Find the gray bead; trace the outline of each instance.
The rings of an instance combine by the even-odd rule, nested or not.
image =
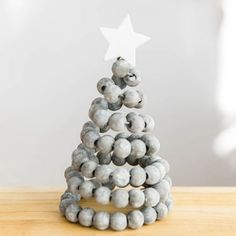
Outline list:
[[[144,208],[141,210],[144,216],[144,224],[151,224],[155,222],[157,218],[157,214],[155,209],[151,207],[147,207],[145,208]]]
[[[92,225],[93,219],[93,215],[94,217],[95,211],[91,208],[85,208],[81,210],[78,217],[79,221],[79,223],[83,226],[87,226],[87,227]]]
[[[91,198],[93,196],[93,192],[95,188],[95,186],[93,182],[88,180],[85,181],[81,184],[79,188],[79,192],[82,197],[86,199]]]
[[[115,185],[119,187],[124,187],[128,185],[129,183],[130,175],[128,170],[124,168],[120,167],[119,167],[113,171],[112,176],[112,180]]]
[[[123,78],[115,77],[113,74],[112,78],[113,82],[122,89],[123,89],[127,86],[126,83],[125,83]]]
[[[145,134],[140,138],[143,140],[147,147],[147,151],[146,155],[152,155],[158,152],[160,148],[160,143],[159,141],[154,135],[150,134]]]
[[[161,176],[161,178],[164,178],[166,174],[166,169],[162,163],[158,162],[155,162],[151,165],[154,166],[159,169]]]
[[[138,90],[137,91],[137,92],[139,96],[139,100],[138,104],[133,108],[135,108],[139,109],[143,107],[147,99],[145,95],[143,94],[144,93]]]
[[[141,79],[139,73],[136,69],[132,68],[132,70],[131,68],[129,72],[124,78],[124,80],[127,85],[133,87],[138,85],[141,81]]]
[[[100,109],[102,109],[107,110],[108,108],[108,103],[106,99],[102,97],[97,97],[99,98],[95,98],[92,102],[91,105],[96,105],[100,107]]]
[[[131,143],[131,154],[129,155],[133,156],[138,159],[139,158],[143,157],[145,155],[146,151],[146,146],[144,142],[142,140],[136,139],[137,140],[133,140]]]
[[[125,214],[120,212],[116,212],[112,214],[110,218],[110,225],[112,229],[116,231],[120,231],[124,230],[127,226],[127,219]]]
[[[133,108],[139,104],[140,99],[139,95],[137,91],[133,89],[129,89],[125,91],[123,95],[123,103],[126,107],[131,108]]]
[[[73,155],[72,153],[72,164],[73,168],[78,169],[79,171],[81,164],[88,160],[89,160],[89,155],[86,150],[81,150],[77,152],[75,152],[77,153]]]
[[[107,165],[101,165],[97,167],[95,171],[95,176],[98,182],[99,181],[101,183],[108,183],[109,181],[110,176],[112,172],[112,170],[111,166]]]
[[[82,130],[80,134],[80,137],[82,141],[84,135],[89,131],[94,131],[99,132],[99,130],[95,124],[91,121],[86,122],[83,126],[82,129]]]
[[[130,64],[128,62],[121,58],[118,59],[118,60],[113,63],[112,67],[112,71],[114,76],[119,78],[123,78],[128,74],[130,69],[132,68]]]
[[[76,200],[72,198],[67,198],[62,200],[61,201],[59,207],[60,213],[63,215],[65,215],[66,208],[70,205],[76,202]]]
[[[66,209],[65,211],[65,215],[67,220],[74,223],[78,222],[78,215],[81,209],[78,205],[74,203],[74,204],[69,205]]]
[[[100,165],[105,164],[110,164],[111,162],[111,154],[110,153],[106,154],[99,152],[97,154],[98,161],[99,159],[99,164],[102,164]]]
[[[163,202],[167,200],[169,194],[171,189],[169,184],[164,178],[161,182],[152,186],[154,188],[159,192],[160,196],[160,200]]]
[[[108,123],[111,129],[115,131],[121,131],[125,129],[125,127],[126,119],[122,113],[118,112],[114,113],[113,113],[109,119],[109,122]]]
[[[129,112],[131,113],[127,114],[126,118],[129,123],[127,126],[128,130],[133,133],[135,133],[142,132],[144,129],[145,124],[143,118],[135,113],[133,112]]]
[[[148,165],[149,165],[150,156],[145,155],[144,157],[138,159],[139,165],[144,168],[145,167]]]
[[[129,134],[128,133],[120,132],[122,133],[118,133],[115,137],[115,140],[117,140],[121,138],[127,139],[129,136]]]
[[[171,211],[173,206],[173,200],[171,194],[170,194],[165,202],[166,207],[167,205],[168,211]]]
[[[141,227],[144,223],[144,217],[141,211],[139,210],[134,210],[130,212],[127,217],[128,221],[128,224],[129,228],[133,229],[137,229]]]
[[[106,110],[96,110],[93,115],[92,119],[95,124],[100,128],[103,128],[107,126],[110,115],[110,112]]]
[[[108,189],[112,190],[116,187],[112,181],[110,179],[109,182],[102,185],[105,187],[110,188]]]
[[[81,172],[84,177],[88,178],[92,178],[95,170],[96,170],[98,164],[95,162],[91,160],[89,160],[82,164],[81,168]]]
[[[149,166],[147,165],[151,165],[157,162],[159,162],[157,161],[161,158],[157,155],[153,156],[147,156],[143,159],[142,163],[143,162],[144,167]]]
[[[161,179],[161,174],[158,168],[154,167],[156,166],[148,165],[150,166],[146,166],[144,169],[146,173],[147,177],[145,183],[149,185],[152,185],[158,183]]]
[[[85,134],[84,135],[82,141],[86,147],[91,148],[95,148],[95,143],[98,139],[100,137],[98,133],[94,131],[89,131]]]
[[[68,189],[71,193],[76,194],[78,194],[79,190],[78,192],[79,188],[84,181],[84,179],[81,175],[80,177],[78,176],[74,176],[70,178],[67,181]]]
[[[130,165],[134,166],[138,165],[138,159],[134,156],[130,155],[126,158],[126,162]]]
[[[130,206],[134,208],[138,208],[142,206],[144,204],[145,200],[145,196],[143,192],[139,189],[131,189],[129,192],[129,202]]]
[[[131,150],[131,146],[130,142],[126,139],[121,138],[117,140],[114,143],[114,155],[121,158],[125,158],[130,154]]]
[[[165,218],[166,217],[168,213],[168,209],[166,205],[163,203],[161,202],[153,208],[156,210],[157,214],[157,220],[161,220]]]
[[[82,150],[86,152],[88,156],[94,155],[95,151],[95,149],[94,148],[90,148],[86,147],[83,143],[80,143],[77,148],[79,151],[83,151]],[[96,131],[95,129],[94,131]]]
[[[99,80],[97,84],[97,90],[102,94],[103,94],[105,89],[106,89],[106,87],[113,84],[114,86],[114,83],[112,79],[108,78],[103,78]]]
[[[123,166],[126,162],[126,158],[121,158],[114,155],[114,152],[111,157],[113,164],[117,166]]]
[[[117,102],[113,103],[108,103],[108,108],[113,111],[119,110],[122,106],[123,104],[122,98],[119,96]]]
[[[78,169],[77,171],[73,166],[69,166],[71,167],[67,167],[64,172],[64,175],[66,179],[68,179],[74,176],[81,176],[79,172],[78,173]]]
[[[134,140],[139,139],[142,137],[142,134],[138,133],[134,133],[132,134],[128,137],[127,138],[128,141],[131,142]]]
[[[157,161],[160,162],[165,168],[165,173],[168,173],[170,170],[170,166],[168,162],[169,161],[167,161],[164,159],[161,158]]]
[[[144,205],[147,207],[153,207],[153,206],[157,205],[160,200],[160,195],[156,190],[156,189],[149,187],[151,188],[148,188],[144,189],[145,201]]]
[[[153,130],[155,125],[154,119],[149,115],[145,115],[141,114],[138,116],[141,116],[143,119],[145,124],[145,128],[144,128],[143,132],[149,132]]]
[[[121,88],[115,85],[108,85],[105,89],[103,95],[104,93],[104,96],[109,103],[115,103],[119,101],[119,97],[122,93],[122,90],[120,89]]]
[[[108,228],[109,227],[110,219],[110,214],[107,212],[102,211],[95,213],[95,214],[93,218],[93,226],[98,229],[100,230],[104,230]]]
[[[127,206],[129,202],[129,195],[127,191],[123,189],[117,189],[113,191],[111,195],[111,201],[115,207],[119,208],[123,208]]]
[[[144,181],[145,183],[146,177],[146,173],[143,168],[142,168],[138,166],[133,168],[130,171],[130,184],[135,187],[139,187],[139,186],[143,185]]]
[[[96,200],[96,202],[98,202],[100,204],[105,205],[109,203],[111,194],[111,190],[109,188],[102,186],[98,188],[97,188],[94,195]]]
[[[73,199],[77,201],[79,201],[81,198],[79,194],[72,194],[70,191],[69,193],[67,189],[61,196],[60,199],[61,201],[65,199]]]
[[[169,183],[170,187],[172,187],[172,181],[170,177],[171,176],[166,175],[164,179]]]
[[[100,133],[104,133],[108,131],[110,128],[108,125],[108,122],[105,126],[100,128]]]
[[[106,153],[106,154],[111,152],[112,150],[113,145],[115,140],[114,139],[111,135],[105,135],[101,137],[97,140],[96,145],[98,150],[102,153]]]

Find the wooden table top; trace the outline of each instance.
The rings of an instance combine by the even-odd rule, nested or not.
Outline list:
[[[151,225],[144,226],[138,230],[133,230],[129,229],[119,232],[109,230],[103,231],[99,231],[93,228],[89,228],[83,227],[78,224],[73,224],[68,222],[62,217],[58,211],[59,198],[64,188],[0,188],[0,236],[12,235],[39,236],[55,235],[57,236],[64,235],[68,236],[73,235],[82,235],[91,236],[116,234],[124,236],[129,235],[141,236],[142,235],[154,236],[158,235],[169,236],[196,236],[205,235],[220,236],[225,235],[229,236],[236,235],[236,187],[173,187],[173,195],[175,203],[172,211],[166,219],[162,221],[158,221]],[[98,209],[104,209],[104,207],[98,206],[92,201],[82,203]],[[106,206],[105,208],[113,211],[112,206]]]

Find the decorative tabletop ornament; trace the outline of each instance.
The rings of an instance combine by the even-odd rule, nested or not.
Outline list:
[[[60,211],[68,221],[89,227],[93,226],[101,231],[110,228],[117,231],[121,231],[128,227],[132,229],[138,229],[144,224],[151,224],[166,217],[172,206],[172,200],[171,189],[172,183],[168,173],[170,168],[168,162],[157,154],[160,148],[159,140],[151,133],[154,128],[154,119],[149,115],[138,114],[135,110],[143,108],[146,96],[140,91],[133,88],[140,83],[141,78],[135,67],[135,48],[149,39],[148,37],[138,34],[133,31],[129,16],[128,15],[117,30],[101,28],[103,33],[110,43],[105,59],[117,58],[112,67],[113,78],[101,78],[97,84],[97,90],[104,96],[93,99],[88,114],[90,120],[83,125],[80,135],[81,142],[72,154],[72,164],[64,172],[67,184],[67,189],[62,195],[60,201]],[[133,208],[127,215],[120,210],[114,213],[103,211],[96,212],[90,207],[82,208],[79,204],[82,198],[86,199],[94,197],[97,203],[104,205],[111,203],[119,209],[129,206]],[[123,105],[134,110],[126,114],[119,112]],[[118,132],[115,137],[109,134],[110,130]],[[121,166],[127,163],[133,167],[129,169]],[[123,189],[126,185],[131,187]]]

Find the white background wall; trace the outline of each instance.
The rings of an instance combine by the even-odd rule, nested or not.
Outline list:
[[[111,62],[104,62],[103,59],[108,45],[99,30],[99,26],[117,27],[129,12],[135,31],[149,36],[153,39],[137,50],[137,67],[142,73],[142,83],[140,87],[148,96],[148,102],[142,112],[151,114],[156,121],[155,132],[161,143],[161,155],[171,163],[171,175],[175,185],[236,185],[236,163],[235,152],[220,157],[213,150],[214,140],[222,130],[222,117],[217,105],[217,81],[219,44],[218,40],[221,18],[220,2],[212,0],[152,0],[140,1],[134,0],[104,1],[28,0],[2,0],[0,4],[0,186],[13,185],[22,186],[31,185],[64,185],[63,171],[71,162],[71,153],[80,141],[79,135],[82,124],[88,120],[87,111],[92,100],[99,95],[96,89],[96,82],[102,77],[111,75]]]

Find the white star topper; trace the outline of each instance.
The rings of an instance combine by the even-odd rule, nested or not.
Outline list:
[[[106,39],[109,43],[109,46],[104,59],[106,60],[113,59],[118,57],[122,57],[132,65],[135,66],[135,58],[136,48],[137,48],[149,40],[150,40],[150,38],[144,35],[140,34],[134,32],[131,21],[129,15],[127,15],[125,19],[123,21],[118,28],[119,29],[105,28],[101,27],[100,29],[102,33]]]

